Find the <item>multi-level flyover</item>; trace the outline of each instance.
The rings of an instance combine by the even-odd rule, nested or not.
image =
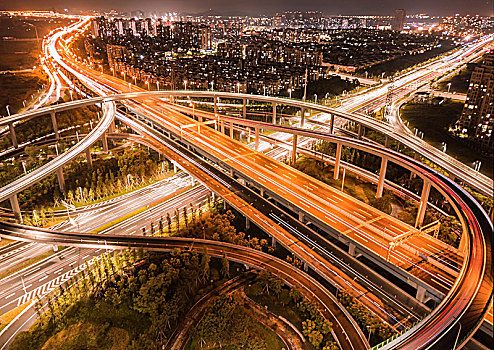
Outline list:
[[[461,342],[465,337],[475,330],[489,304],[492,288],[491,263],[491,238],[489,234],[492,229],[492,225],[484,212],[475,200],[471,197],[453,181],[429,168],[419,162],[388,149],[383,149],[362,141],[335,135],[329,135],[319,132],[271,125],[272,128],[283,128],[285,132],[295,132],[305,136],[323,138],[387,157],[388,161],[392,161],[408,168],[415,169],[420,176],[434,184],[445,196],[455,208],[458,215],[463,224],[464,234],[467,238],[465,246],[466,248],[463,266],[453,287],[444,300],[425,320],[421,322],[410,331],[393,341],[392,345],[401,341],[400,347],[409,344],[415,348],[422,348],[417,344],[422,344],[426,347],[436,340],[450,344],[454,333]],[[197,140],[188,147],[200,148],[204,139],[218,139],[223,136],[231,146],[239,150],[244,146],[221,133],[209,127],[203,126],[200,131],[190,130],[186,133],[182,130],[182,142],[189,137],[193,137]],[[143,97],[138,93],[134,93],[123,96],[112,96],[104,100],[111,100]],[[292,180],[287,179],[286,184],[282,185],[283,179],[276,179],[280,186],[287,189]],[[314,199],[311,195],[305,193],[310,206]],[[146,93],[143,95],[168,95],[168,91],[163,93]],[[180,139],[180,128],[176,127],[175,138]],[[258,181],[254,176],[243,174],[253,182]],[[190,124],[192,120],[182,115],[183,120]],[[157,125],[155,121],[155,127],[164,126],[163,121]],[[257,127],[268,127],[265,122]],[[95,98],[94,101],[101,101],[101,98]],[[259,123],[251,121],[244,120],[244,122]],[[257,221],[256,217],[252,219],[253,223]],[[169,129],[164,133],[170,133]],[[227,158],[232,160],[231,156]]]
[[[311,217],[319,220],[347,235],[353,232],[355,236],[369,240],[378,248],[383,244],[370,235],[388,226],[397,235],[407,232],[410,228],[366,206],[359,204],[316,181],[305,176],[284,165],[272,161],[225,135],[222,123],[235,122],[218,115],[219,130],[204,126],[167,105],[159,96],[204,94],[200,97],[207,97],[208,92],[181,91],[160,93],[130,94],[124,97],[134,99],[123,104],[135,111],[145,120],[171,138],[219,164],[226,165],[247,180],[267,189],[271,193],[287,198],[294,208]],[[297,152],[297,135],[326,139],[339,145],[340,150],[343,145],[362,149],[380,156],[383,162],[394,162],[412,170],[424,179],[424,193],[428,193],[428,186],[433,185],[445,196],[455,209],[458,216],[463,225],[464,249],[463,263],[456,279],[450,285],[446,297],[424,320],[388,344],[386,348],[415,349],[436,348],[463,343],[479,325],[492,297],[492,268],[491,263],[492,224],[477,202],[452,180],[414,160],[388,149],[350,138],[299,129],[294,131],[293,154]],[[128,91],[127,84],[116,78],[103,75],[76,63],[67,54],[63,43],[58,40],[53,44],[58,46],[57,59],[64,68],[89,85],[108,93]],[[306,110],[316,110],[339,116],[355,121],[361,125],[384,133],[407,145],[407,138],[400,139],[400,135],[374,121],[307,103],[260,96],[209,93],[217,102],[217,97],[247,100],[256,100],[276,105],[282,103]],[[353,207],[345,210],[357,210],[361,216],[370,213],[364,219],[342,213],[339,209],[348,203]],[[492,193],[492,182],[474,185],[481,191]],[[395,263],[407,259],[406,251],[394,251]],[[379,225],[366,222],[373,219],[385,221]],[[249,217],[254,222],[259,222],[259,217]],[[290,132],[290,128],[286,128],[284,132]],[[281,222],[275,222],[277,228]],[[466,173],[460,176],[470,176]],[[413,143],[408,146],[414,148]]]

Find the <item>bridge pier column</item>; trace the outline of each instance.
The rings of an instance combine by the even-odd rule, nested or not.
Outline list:
[[[9,123],[9,129],[13,146],[15,147],[13,148],[18,148],[18,142],[17,140],[15,131],[13,123]]]
[[[275,249],[276,247],[276,241],[275,237],[272,237],[271,240],[271,247]]]
[[[295,164],[297,156],[297,141],[298,135],[294,134],[293,137],[292,154],[292,164]]]
[[[103,134],[101,138],[103,147],[103,151],[106,153],[108,153],[108,143],[107,136],[106,132],[104,133]]]
[[[246,217],[246,222],[245,227],[246,225],[246,230],[249,230],[250,228],[250,221],[248,217]]]
[[[272,105],[272,124],[276,124],[276,118],[277,110],[276,112],[277,105],[278,104],[274,103]]]
[[[378,198],[382,197],[387,168],[388,159],[387,158],[383,156],[381,162],[381,166],[379,176],[378,184],[377,189],[376,198]]]
[[[258,151],[259,145],[259,129],[257,126],[255,129],[255,150]]]
[[[307,262],[304,262],[303,265],[303,270],[306,272],[308,272],[308,269],[309,267]]]
[[[426,209],[430,192],[431,186],[431,185],[430,181],[426,180],[424,180],[422,191],[421,198],[419,205],[418,210],[415,226],[417,228],[421,226],[422,226],[425,217]]]
[[[217,113],[217,101],[218,99],[215,95],[214,100],[214,112],[216,116]]]
[[[425,288],[421,286],[417,286],[416,298],[419,302],[424,303],[426,300],[426,290]]]
[[[174,173],[177,173],[177,166],[175,162],[171,163],[173,164],[173,167]]]
[[[260,191],[260,196],[264,198],[264,188],[261,188]]]
[[[334,133],[334,114],[331,114],[330,124],[330,128],[329,133],[332,134]]]
[[[358,138],[360,141],[363,137],[365,133],[365,127],[360,123],[358,127]]]
[[[242,116],[245,120],[246,118],[246,111],[247,101],[244,97],[243,102]]]
[[[349,245],[348,250],[348,254],[353,257],[355,257],[355,252],[356,248],[355,244],[354,244],[350,242]]]
[[[303,223],[304,221],[304,214],[301,212],[299,212],[298,215],[298,220]]]
[[[51,119],[53,128],[55,135],[56,140],[58,140],[60,139],[58,127],[57,123],[56,116],[55,112],[51,112]]]
[[[391,141],[388,135],[386,135],[385,138],[385,148],[389,148],[390,147],[390,143]]]
[[[88,169],[92,170],[92,160],[90,147],[88,147],[85,152],[86,152],[87,163]]]
[[[230,138],[234,139],[233,138],[234,134],[234,126],[233,122],[230,122],[229,125],[230,126],[229,129],[229,134]]]
[[[336,179],[336,181],[339,177],[340,164],[342,148],[342,144],[341,143],[337,143],[337,147],[335,159],[334,174],[334,179]]]
[[[116,128],[115,124],[115,120],[113,120],[110,125],[109,128],[109,132],[114,133]]]
[[[15,218],[21,223],[23,223],[23,220],[19,205],[18,201],[17,194],[15,194],[10,197],[9,198],[9,202],[10,200],[11,207],[14,213]]]
[[[65,188],[65,182],[64,178],[63,171],[62,167],[61,167],[56,170],[57,173],[57,177],[59,186],[61,192],[64,192]]]
[[[466,235],[462,234],[460,240],[460,242],[458,250],[462,252],[465,252],[465,250],[467,247]]]
[[[221,129],[221,133],[223,134],[225,133],[225,129],[224,122],[222,119],[220,122]]]
[[[301,119],[300,128],[303,128],[305,123],[305,108],[301,108]]]

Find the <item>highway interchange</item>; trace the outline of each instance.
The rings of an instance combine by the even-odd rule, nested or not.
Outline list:
[[[231,164],[239,173],[246,174],[253,172],[257,174],[265,173],[260,182],[271,191],[280,193],[285,197],[292,197],[291,202],[299,207],[304,211],[314,216],[327,217],[323,221],[330,220],[332,226],[348,235],[355,234],[354,239],[371,239],[375,246],[370,245],[370,249],[378,250],[379,246],[383,247],[375,237],[369,236],[372,232],[381,231],[383,227],[390,227],[395,236],[410,229],[398,222],[354,201],[338,192],[313,180],[295,172],[290,168],[272,161],[268,158],[251,151],[247,151],[243,145],[226,137],[220,137],[219,133],[204,127],[201,133],[189,130],[184,134],[184,138],[188,138],[194,145],[201,145],[205,148],[216,158],[225,163]],[[146,98],[146,100],[140,100],[139,107],[154,118],[159,116],[164,118],[160,101]],[[168,126],[178,132],[180,123],[190,123],[190,119],[168,107],[166,115]],[[99,77],[99,81],[104,79],[103,86],[111,86],[119,92],[125,92],[126,85],[110,77]],[[296,183],[296,188],[278,187],[270,187],[272,178]],[[346,215],[344,223],[339,217],[340,211],[335,211],[335,206],[353,212],[353,218]],[[402,256],[405,252],[395,254],[393,262],[405,264],[408,260]],[[78,67],[85,70],[85,74],[95,80],[98,78],[97,74],[84,67]],[[445,290],[449,289],[453,285],[452,281],[442,281]],[[311,202],[306,204],[302,204],[306,195],[310,196]],[[242,157],[246,162],[238,162],[239,153],[243,153]],[[215,140],[217,147],[211,147],[209,140]],[[278,174],[281,169],[286,180],[282,180]],[[385,224],[379,224],[379,220],[391,220]],[[313,212],[315,204],[319,207],[317,214]],[[327,192],[320,194],[320,188]],[[146,101],[146,106],[142,106],[142,101]],[[334,210],[328,212],[328,208]],[[346,204],[351,206],[345,208]],[[105,129],[106,125],[100,129]]]

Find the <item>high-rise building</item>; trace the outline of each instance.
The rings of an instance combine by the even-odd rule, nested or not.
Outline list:
[[[471,76],[469,87],[465,104],[460,118],[455,125],[454,131],[457,136],[467,139],[476,149],[488,154],[492,154],[493,150],[494,109],[494,51],[485,55],[481,64],[474,69]]]
[[[399,10],[395,10],[395,15],[394,20],[392,25],[392,29],[398,31],[402,31],[404,27],[406,19],[406,11],[403,9],[397,9]]]

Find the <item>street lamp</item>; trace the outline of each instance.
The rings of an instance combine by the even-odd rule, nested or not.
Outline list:
[[[313,102],[317,104],[317,94],[314,94],[315,102]]]
[[[111,67],[111,71],[113,76],[115,76],[115,71],[113,67]]]
[[[8,116],[12,115],[10,114],[9,105],[6,105],[6,109],[8,114]]]
[[[147,86],[148,90],[150,90],[149,81],[146,81],[145,83]]]
[[[130,82],[128,84],[129,88],[129,92],[131,92],[131,86],[132,86]]]
[[[184,80],[184,90],[187,90],[187,80]]]
[[[442,142],[442,146],[444,146],[442,148],[443,152],[446,152],[447,147],[447,143],[446,142]]]
[[[241,92],[240,91],[240,84],[241,83],[237,82],[237,93]]]
[[[159,82],[157,79],[156,83],[157,87],[157,90],[159,90]]]
[[[290,88],[288,88],[289,98],[292,98],[292,89]]]
[[[451,82],[450,82],[447,84],[448,88],[447,92],[449,93],[450,92]]]

